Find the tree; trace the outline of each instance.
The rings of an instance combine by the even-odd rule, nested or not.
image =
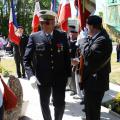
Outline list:
[[[26,33],[30,34],[31,32],[31,27],[33,15],[35,3],[35,0],[16,0],[17,2],[15,6],[15,12],[17,19],[18,25],[22,25],[25,29]],[[8,25],[9,21],[10,7],[10,1],[12,0],[6,0],[6,2],[4,6],[2,2],[0,2],[0,29],[5,36],[9,35],[8,34]],[[50,6],[51,0],[39,0],[41,9],[50,9]],[[4,9],[6,6],[6,11],[4,11]]]
[[[16,7],[17,14],[17,18],[18,24],[22,25],[25,29],[25,30],[27,33],[31,33],[32,30],[31,27],[33,15],[35,3],[35,1],[31,0],[21,0],[23,1],[19,0],[18,1]],[[50,9],[50,0],[41,0],[39,1],[40,3],[41,9]]]

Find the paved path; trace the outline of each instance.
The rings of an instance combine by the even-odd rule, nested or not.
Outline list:
[[[37,91],[36,87],[30,84],[29,81],[22,79],[20,79],[21,83],[23,87],[24,94],[23,99],[24,100],[23,107],[22,115],[27,117],[25,118],[27,119],[21,119],[24,120],[43,120],[40,108],[39,101],[38,91]],[[72,98],[74,97],[70,96],[70,92],[66,92],[66,106],[64,115],[63,120],[80,120],[82,119],[80,118],[85,116],[81,109],[85,106],[80,105],[79,102],[80,104],[80,99],[74,99]],[[101,112],[102,113],[101,118],[103,120],[120,120],[120,118],[119,118],[115,116],[110,114],[108,109],[104,108],[105,107],[102,107]],[[116,89],[111,89],[111,91],[106,92],[106,94],[104,98],[104,102],[105,101],[111,98],[112,95],[113,98],[117,92],[120,88],[120,86],[114,86],[114,84],[110,84],[111,87]],[[51,111],[52,116],[54,116],[54,109],[52,105],[50,105]],[[113,91],[115,92],[110,92]],[[106,98],[109,97],[110,97],[110,98]]]

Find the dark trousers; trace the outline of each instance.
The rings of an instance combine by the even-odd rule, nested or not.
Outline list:
[[[120,50],[115,51],[117,52],[117,62],[120,62]]]
[[[4,110],[3,106],[1,106],[0,109],[0,120],[3,120]]]
[[[102,99],[104,95],[104,92],[97,92],[89,91],[85,90],[85,94],[84,98],[85,102],[85,106],[86,120],[100,120],[100,116],[101,106]]]
[[[38,86],[38,89],[40,97],[40,102],[43,116],[44,120],[52,120],[49,106],[50,100],[50,96],[52,91],[53,102],[54,108],[54,116],[55,120],[62,120],[63,115],[65,107],[65,86],[58,86],[54,85],[52,86]]]
[[[21,73],[23,74],[22,75],[24,78],[25,76],[25,69],[23,64],[23,60],[21,56],[20,58],[20,55],[16,55],[14,56],[16,67],[18,77],[21,77]],[[22,72],[21,71],[21,67],[22,68]]]

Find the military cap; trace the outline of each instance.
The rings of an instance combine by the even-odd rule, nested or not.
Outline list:
[[[57,18],[57,14],[54,12],[50,10],[41,10],[40,13],[40,21],[44,21],[48,20],[55,19],[56,16]]]
[[[103,24],[102,23],[102,18],[96,15],[92,15],[91,17],[90,15],[86,21],[87,24],[90,25],[94,25],[95,26]]]
[[[18,28],[22,28],[23,30],[23,26],[19,25]]]

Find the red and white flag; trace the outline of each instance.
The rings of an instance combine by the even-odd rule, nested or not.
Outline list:
[[[34,13],[32,23],[32,32],[37,32],[39,27],[40,21],[40,5],[38,0],[36,0]]]
[[[80,24],[80,28],[83,29],[84,29],[84,28],[86,24],[86,20],[90,14],[91,15],[94,14],[96,6],[95,0],[75,0],[75,7],[77,8],[78,12],[78,19]]]
[[[18,25],[17,24],[15,13],[14,9],[13,0],[11,0],[10,14],[9,23],[9,32],[8,37],[10,40],[11,41],[16,44],[19,45],[20,41],[19,35],[18,37],[16,33]]]
[[[67,31],[68,29],[68,18],[71,17],[71,9],[69,0],[61,0],[59,7],[58,14],[58,22],[60,23],[61,27],[62,30]]]

